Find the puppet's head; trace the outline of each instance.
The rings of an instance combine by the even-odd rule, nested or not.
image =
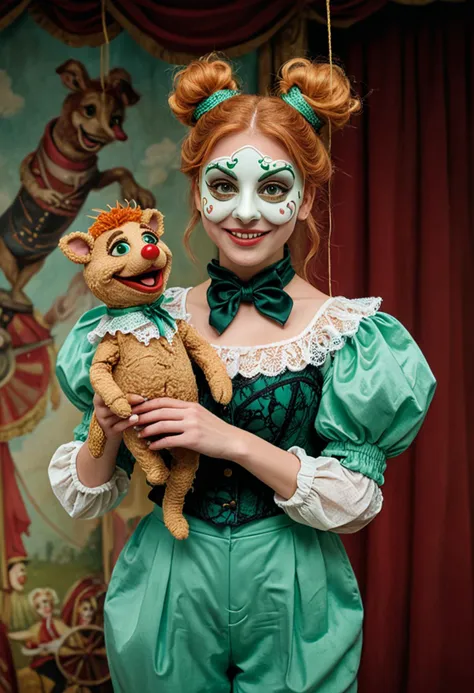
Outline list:
[[[122,206],[117,202],[116,207],[101,212],[87,233],[74,232],[62,238],[60,242],[60,247],[64,254],[73,262],[84,265],[84,278],[92,293],[110,308],[123,308],[148,304],[155,302],[165,290],[171,269],[172,259],[171,251],[160,239],[164,231],[162,213],[155,209],[140,210],[140,207]]]

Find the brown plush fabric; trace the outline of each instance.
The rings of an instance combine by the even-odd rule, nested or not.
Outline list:
[[[133,334],[106,334],[97,348],[90,372],[90,378],[93,389],[116,415],[127,419],[131,414],[131,408],[127,398],[127,394],[138,394],[146,398],[169,397],[191,402],[198,402],[197,386],[190,358],[203,370],[215,400],[226,405],[232,397],[232,383],[223,364],[213,349],[194,328],[183,321],[177,321],[177,332],[171,345],[164,337],[150,340],[149,346],[139,342]],[[92,292],[109,307],[120,308],[154,303],[164,291],[170,273],[172,256],[168,247],[160,240],[158,244],[159,254],[154,260],[143,258],[141,251],[144,245],[143,234],[152,232],[158,239],[163,233],[163,216],[156,210],[143,210],[140,221],[124,221],[118,228],[123,232],[118,236],[117,227],[109,228],[114,209],[99,216],[103,229],[95,239],[89,234],[72,233],[61,240],[60,246],[65,255],[74,262],[85,265],[85,279]],[[169,470],[159,453],[150,451],[145,440],[138,438],[135,429],[128,429],[124,434],[124,442],[153,485],[167,483],[163,506],[165,525],[178,540],[188,537],[189,528],[182,511],[186,494],[191,488],[198,465],[199,453],[183,449],[172,449],[173,460]],[[89,431],[88,446],[93,457],[101,458],[105,444],[105,436],[94,415]],[[137,280],[142,274],[161,271],[162,281],[157,273],[156,290],[123,284],[122,278]],[[128,243],[130,250],[127,254],[116,256],[111,254],[115,245],[120,241]]]

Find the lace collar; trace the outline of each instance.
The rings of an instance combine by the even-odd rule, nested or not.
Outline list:
[[[232,378],[238,373],[245,377],[250,378],[260,374],[268,376],[276,376],[287,370],[296,372],[303,370],[310,364],[319,367],[324,364],[327,355],[343,347],[347,338],[355,335],[362,319],[373,316],[379,309],[382,301],[378,298],[348,299],[340,296],[330,298],[323,304],[306,328],[298,335],[288,339],[269,344],[254,346],[236,346],[212,345],[226,366],[228,374]],[[191,316],[186,309],[186,298],[190,288],[175,287],[165,290],[166,301],[163,305],[174,318],[191,322]]]

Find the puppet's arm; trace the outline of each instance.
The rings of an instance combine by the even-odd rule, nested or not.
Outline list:
[[[219,403],[224,404],[228,404],[232,397],[232,382],[227,373],[225,366],[213,348],[194,328],[184,321],[177,321],[178,328],[178,332],[189,355],[194,362],[201,368],[208,382],[213,398]]]
[[[90,371],[90,381],[95,392],[103,399],[105,404],[118,416],[122,418],[127,418],[132,414],[131,407],[128,401],[125,394],[116,383],[113,377],[113,369],[120,360],[120,351],[118,342],[115,336],[107,334],[98,346],[94,357]]]

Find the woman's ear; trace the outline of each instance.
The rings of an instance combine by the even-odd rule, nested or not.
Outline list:
[[[94,246],[94,238],[88,234],[80,232],[74,232],[61,238],[59,244],[60,248],[66,257],[76,264],[80,264],[87,265],[90,261],[92,257],[92,253]]]
[[[299,221],[303,221],[307,219],[312,209],[314,202],[316,191],[316,187],[306,185],[304,189],[303,196],[303,200],[298,212],[297,218]]]

